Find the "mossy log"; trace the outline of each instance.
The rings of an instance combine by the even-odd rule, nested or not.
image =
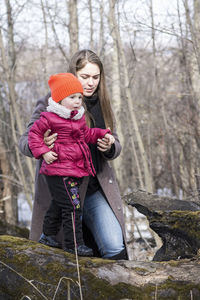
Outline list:
[[[28,238],[29,236],[29,230],[27,228],[13,225],[3,221],[4,220],[0,220],[0,235],[12,235],[12,236]]]
[[[135,191],[124,197],[124,201],[128,204],[134,206],[138,211],[146,216],[149,222],[149,227],[159,235],[163,243],[162,247],[157,251],[153,259],[155,261],[165,261],[173,259],[174,260],[184,258],[191,258],[195,256],[200,248],[200,203],[192,201],[188,201],[159,196],[140,191]]]
[[[142,300],[157,299],[162,300],[177,299],[181,300],[200,299],[200,260],[197,255],[194,261],[184,260],[165,262],[146,262],[124,261],[117,261],[105,260],[97,258],[79,258],[80,272],[83,299],[100,300]],[[33,300],[48,299],[63,300],[72,299],[81,299],[79,286],[77,283],[77,267],[74,255],[66,253],[62,250],[48,247],[26,239],[8,236],[0,236],[0,299],[7,300],[12,300],[29,299]],[[58,286],[60,279],[62,283]],[[71,296],[69,299],[69,292]]]

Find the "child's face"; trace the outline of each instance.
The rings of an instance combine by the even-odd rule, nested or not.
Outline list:
[[[61,100],[60,104],[66,107],[67,109],[72,110],[76,110],[80,109],[80,108],[82,104],[82,99],[83,97],[81,93],[75,93],[77,94],[73,94],[67,97],[62,100]]]

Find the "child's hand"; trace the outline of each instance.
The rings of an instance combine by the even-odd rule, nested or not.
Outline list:
[[[47,164],[50,164],[56,160],[57,160],[57,154],[55,152],[51,151],[47,152],[41,156],[43,156],[43,158]]]
[[[115,139],[111,134],[107,133],[107,135],[106,133],[104,137],[107,141],[107,143],[110,147],[115,141]]]
[[[107,133],[102,139],[98,139],[97,144],[97,149],[101,151],[101,152],[105,152],[109,150],[110,150],[111,146],[115,141],[115,139],[112,135]]]

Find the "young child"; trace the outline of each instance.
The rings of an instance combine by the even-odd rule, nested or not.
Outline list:
[[[87,143],[95,144],[98,139],[106,138],[111,145],[115,140],[111,134],[109,129],[92,128],[88,128],[85,121],[84,108],[82,105],[83,93],[83,89],[81,84],[77,78],[71,73],[59,73],[51,76],[48,82],[51,92],[51,96],[48,101],[47,111],[41,113],[40,119],[35,122],[30,130],[28,137],[29,146],[35,158],[39,159],[43,156],[43,162],[40,171],[41,174],[45,174],[46,178],[52,197],[52,202],[45,216],[43,224],[43,232],[40,238],[39,242],[50,246],[61,247],[55,237],[57,233],[60,222],[57,212],[61,209],[62,213],[62,217],[64,238],[64,250],[71,253],[75,252],[74,238],[72,220],[72,212],[73,214],[74,224],[78,255],[85,256],[92,256],[92,249],[84,245],[82,233],[82,214],[79,196],[79,187],[84,176],[95,175],[95,170],[92,163],[91,154]],[[44,134],[49,128],[52,134],[57,132],[58,136],[51,151],[44,142]]]

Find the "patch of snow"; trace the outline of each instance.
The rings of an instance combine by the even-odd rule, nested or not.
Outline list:
[[[32,213],[29,205],[25,197],[24,193],[19,193],[17,201],[18,205],[18,220],[20,224],[30,229],[31,217]]]

